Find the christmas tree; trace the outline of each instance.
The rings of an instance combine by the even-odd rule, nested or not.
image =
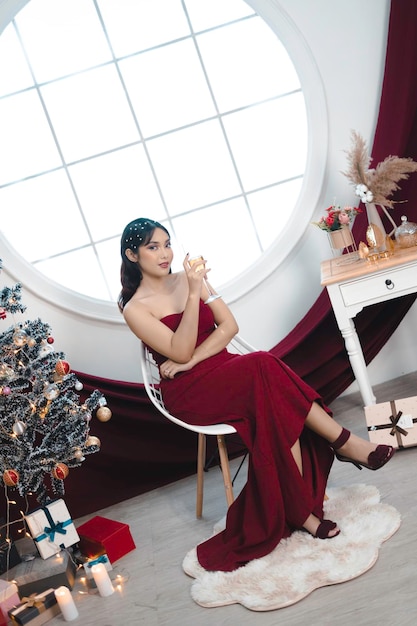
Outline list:
[[[90,421],[95,410],[99,420],[106,421],[112,416],[102,393],[96,390],[82,403],[79,394],[83,386],[71,369],[64,353],[53,350],[54,341],[50,326],[39,319],[19,321],[26,308],[21,301],[21,284],[10,287],[0,288],[0,325],[4,324],[10,314],[14,323],[0,334],[0,477],[6,488],[12,487],[22,496],[34,495],[42,506],[65,493],[64,480],[72,468],[80,467],[86,456],[98,452],[101,446],[98,438],[90,435]],[[2,262],[0,258],[0,273],[2,268]]]

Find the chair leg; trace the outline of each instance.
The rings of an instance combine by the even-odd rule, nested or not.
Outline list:
[[[223,475],[224,485],[226,494],[226,498],[228,506],[232,504],[234,500],[233,488],[231,479],[230,470],[229,460],[224,435],[218,435],[217,438],[221,468]]]
[[[204,470],[206,455],[206,436],[200,432],[198,435],[198,442],[197,465],[197,488],[196,511],[196,516],[199,520],[202,516],[203,504],[204,472]]]

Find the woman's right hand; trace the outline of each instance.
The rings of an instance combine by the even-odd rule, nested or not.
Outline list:
[[[190,293],[196,293],[200,295],[202,290],[203,282],[207,272],[210,271],[205,269],[206,260],[202,259],[202,260],[192,265],[189,262],[190,256],[188,252],[183,263],[184,270],[186,274],[189,286]]]

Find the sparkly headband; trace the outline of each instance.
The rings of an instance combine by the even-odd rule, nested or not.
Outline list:
[[[124,240],[126,247],[131,249],[136,250],[144,240],[144,236],[143,230],[144,232],[146,226],[150,226],[150,223],[148,221],[144,221],[141,226],[137,223],[131,226],[130,226],[128,235]]]

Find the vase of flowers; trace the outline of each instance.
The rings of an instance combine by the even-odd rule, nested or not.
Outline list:
[[[312,223],[326,232],[328,236],[329,244],[335,257],[339,257],[346,252],[352,253],[358,251],[350,227],[350,225],[356,215],[362,211],[358,208],[349,206],[343,207],[332,205],[326,209],[326,214],[317,222]],[[350,259],[339,260],[339,262],[350,262],[358,259],[356,254],[348,258]]]
[[[350,227],[350,225],[356,215],[362,211],[358,208],[347,206],[343,208],[333,205],[326,209],[326,214],[320,218],[319,222],[313,222],[314,225],[327,232],[330,246],[335,256],[341,255],[344,251],[351,252],[356,251],[356,245]]]
[[[417,163],[410,158],[400,158],[396,156],[389,156],[372,169],[369,168],[371,162],[365,141],[357,132],[352,131],[352,142],[351,149],[347,151],[348,161],[348,170],[343,173],[355,187],[355,193],[365,205],[368,219],[367,240],[368,245],[377,252],[385,251],[387,244],[387,237],[391,237],[397,225],[386,209],[393,209],[396,202],[390,198],[394,192],[400,189],[398,182],[408,178],[411,173],[417,171]],[[377,204],[393,226],[393,230],[387,235],[378,210]]]

